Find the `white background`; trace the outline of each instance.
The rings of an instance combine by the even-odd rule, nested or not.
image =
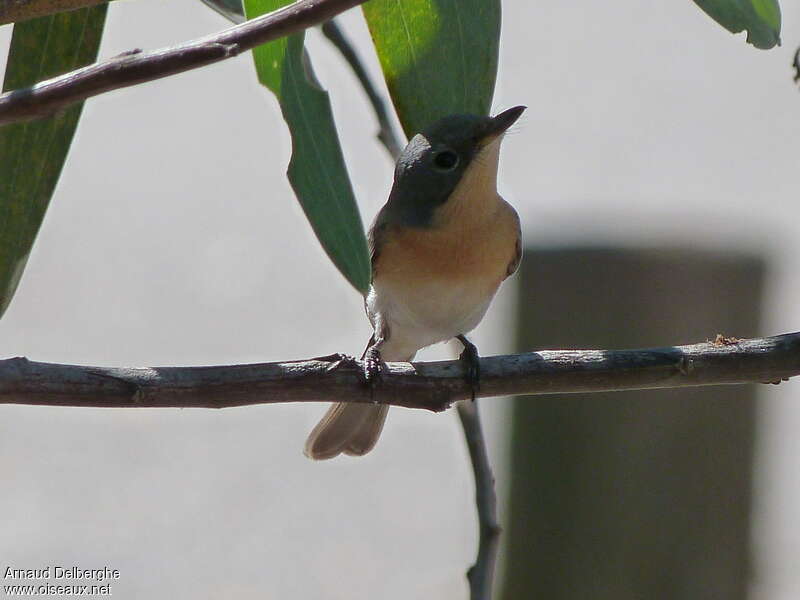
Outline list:
[[[226,410],[109,410],[0,406],[0,563],[20,569],[56,565],[118,568],[123,576],[111,588],[118,598],[209,598],[242,596],[345,599],[466,597],[465,572],[476,546],[470,474],[455,415],[393,410],[379,447],[366,458],[313,463],[301,456],[302,443],[324,407],[287,404]],[[0,355],[70,363],[113,365],[202,365],[300,358],[341,351],[358,354],[370,332],[360,301],[321,252],[284,178],[290,142],[275,101],[255,80],[251,57],[249,53],[221,64],[89,100],[63,174],[19,290],[0,326]],[[520,210],[528,243],[674,244],[762,252],[771,260],[764,335],[800,329],[800,210],[800,92],[792,83],[791,54],[800,42],[800,9],[784,1],[784,47],[763,53],[724,31],[688,1],[663,3],[620,0],[610,3],[506,2],[496,109],[526,103],[530,110],[503,146],[500,191]],[[779,600],[800,597],[800,434],[800,383],[764,389],[757,463],[753,598]],[[393,166],[375,139],[375,120],[351,74],[316,31],[308,42],[319,78],[329,87],[357,197],[367,222],[385,200]],[[101,58],[136,47],[154,49],[222,29],[228,23],[195,0],[120,0],[111,4]],[[484,355],[506,351],[512,290],[507,284],[475,337]],[[504,400],[487,401],[493,452],[503,493]],[[379,72],[358,10],[343,19],[373,73]],[[423,359],[448,355],[442,346],[423,353]],[[9,26],[0,29],[2,48],[10,36]]]

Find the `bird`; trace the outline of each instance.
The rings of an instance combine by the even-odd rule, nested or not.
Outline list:
[[[387,202],[378,213],[368,235],[371,264],[371,283],[365,298],[365,309],[374,331],[362,356],[365,380],[372,387],[379,381],[382,362],[410,362],[421,348],[456,338],[465,348],[460,356],[466,367],[465,377],[475,390],[480,380],[478,349],[465,336],[480,323],[501,283],[516,271],[522,257],[520,221],[516,210],[497,193],[497,177],[501,142],[508,129],[517,121],[526,107],[517,105],[494,116],[459,114],[443,117],[412,137],[396,161],[393,184]],[[334,403],[309,435],[303,452],[311,459],[330,459],[340,454],[360,456],[372,450],[381,434],[389,406],[381,403]]]

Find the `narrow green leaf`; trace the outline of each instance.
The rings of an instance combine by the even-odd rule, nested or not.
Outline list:
[[[52,117],[30,122],[10,124],[0,128],[0,317],[5,312],[17,287],[60,174],[81,113],[82,102]],[[14,26],[3,90],[26,87],[40,81],[93,62],[96,58],[106,14],[107,4],[29,20]]]
[[[496,79],[501,17],[500,0],[371,0],[362,7],[383,71],[390,93],[406,135],[410,137],[437,119],[453,113],[489,114]]]
[[[747,30],[747,42],[760,49],[769,49],[780,44],[781,16],[780,7],[777,0],[694,0],[699,7],[721,25],[731,32],[736,33]]]
[[[287,175],[297,197],[317,237],[332,261],[353,286],[365,294],[370,282],[370,264],[364,230],[344,161],[327,93],[319,85],[314,76],[309,59],[304,49],[304,33],[299,33],[263,45],[253,50],[258,79],[277,96],[286,122],[290,130],[293,147]],[[246,16],[252,18],[289,4],[289,0],[244,0]]]

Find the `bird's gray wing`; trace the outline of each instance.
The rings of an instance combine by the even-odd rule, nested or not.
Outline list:
[[[384,216],[384,208],[378,214],[373,224],[368,233],[368,245],[370,254],[372,273],[373,280],[376,274],[376,267],[378,263],[381,250],[384,242],[388,224]]]

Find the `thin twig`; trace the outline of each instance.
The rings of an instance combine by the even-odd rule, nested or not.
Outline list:
[[[795,83],[800,82],[800,46],[795,53],[792,65],[795,70],[795,75],[793,79]]]
[[[456,405],[467,444],[473,469],[475,488],[475,498],[479,527],[479,544],[475,564],[466,572],[470,587],[470,600],[490,600],[491,596],[496,560],[501,530],[497,518],[495,482],[488,456],[486,442],[483,434],[477,401],[464,401]]]
[[[350,66],[368,97],[377,118],[379,126],[378,139],[385,147],[392,158],[397,159],[404,145],[396,134],[388,113],[385,100],[373,84],[363,64],[354,48],[335,21],[331,20],[322,25],[322,32],[339,51]]]
[[[0,96],[0,124],[48,116],[76,102],[113,90],[158,79],[210,64],[225,59],[262,44],[322,23],[350,8],[361,4],[366,0],[300,0],[275,11],[197,40],[150,52],[135,50],[127,52],[104,62],[100,62],[39,83],[31,87],[8,92]]]
[[[311,360],[247,365],[191,367],[115,368],[38,363],[20,357],[0,361],[0,404],[18,404],[111,407],[192,407],[215,408],[287,402],[370,402],[374,400],[393,405],[442,411],[456,401],[471,397],[471,386],[464,381],[462,361],[388,363],[373,396],[363,384],[359,361],[337,363],[336,357],[324,357]],[[800,332],[771,337],[742,340],[723,339],[692,345],[639,350],[549,350],[481,359],[481,385],[477,397],[523,394],[567,393],[767,382],[776,382],[800,374]]]

